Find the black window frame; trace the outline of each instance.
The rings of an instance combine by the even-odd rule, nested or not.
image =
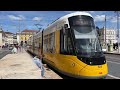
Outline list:
[[[74,32],[71,32],[73,31],[69,28],[70,29],[65,29],[65,31],[63,27],[60,31],[60,54],[71,55],[76,55],[75,51],[76,53],[75,49],[74,45],[75,47],[74,43],[75,45],[74,38]],[[67,50],[64,49],[64,35],[66,35],[66,39],[67,37],[66,42],[67,46]],[[72,48],[70,49],[68,45],[68,43],[68,39],[70,39],[70,43],[72,44],[70,44],[69,45],[72,45],[70,47]]]

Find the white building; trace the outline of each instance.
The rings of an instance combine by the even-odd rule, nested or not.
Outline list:
[[[1,47],[7,43],[7,37],[5,33],[2,29],[1,27],[0,29],[0,47]]]
[[[118,30],[112,29],[107,29],[106,27],[106,36],[105,33],[105,28],[104,27],[100,29],[100,35],[101,33],[100,37],[100,40],[102,45],[105,45],[105,38],[106,40],[106,44],[109,44],[111,40],[112,43],[117,43],[116,32]]]
[[[17,35],[15,33],[13,36],[13,44],[18,44],[17,39]]]
[[[2,30],[0,28],[0,46],[2,46]]]
[[[3,30],[2,33],[2,45],[6,45],[7,43],[7,37],[5,32]]]
[[[13,44],[13,38],[14,34],[10,32],[5,32],[5,33],[7,37],[7,43],[9,44]]]

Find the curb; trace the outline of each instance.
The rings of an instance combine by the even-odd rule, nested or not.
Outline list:
[[[108,52],[104,52],[104,54],[109,54],[120,55],[120,53],[116,53]]]

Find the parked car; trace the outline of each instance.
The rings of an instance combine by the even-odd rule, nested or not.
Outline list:
[[[102,50],[103,52],[107,52],[107,48],[106,47],[102,47]]]

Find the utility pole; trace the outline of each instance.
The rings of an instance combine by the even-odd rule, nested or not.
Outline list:
[[[38,26],[43,26],[40,24],[33,24],[39,29],[39,33],[41,30],[42,34],[42,45],[39,45],[41,49],[41,58],[43,62],[43,35],[44,31],[43,33],[44,29],[42,31],[42,28]]]
[[[105,17],[105,48],[107,46],[106,41],[106,14]]]
[[[19,44],[22,45],[24,44],[23,40],[24,41],[22,34],[21,27],[21,21],[23,21],[19,19],[18,21],[19,23],[18,27],[20,36],[20,39]],[[21,43],[21,41],[22,41],[22,42]]]
[[[117,33],[118,43],[118,54],[119,52],[119,11],[115,11],[117,14],[117,27],[118,35]]]

